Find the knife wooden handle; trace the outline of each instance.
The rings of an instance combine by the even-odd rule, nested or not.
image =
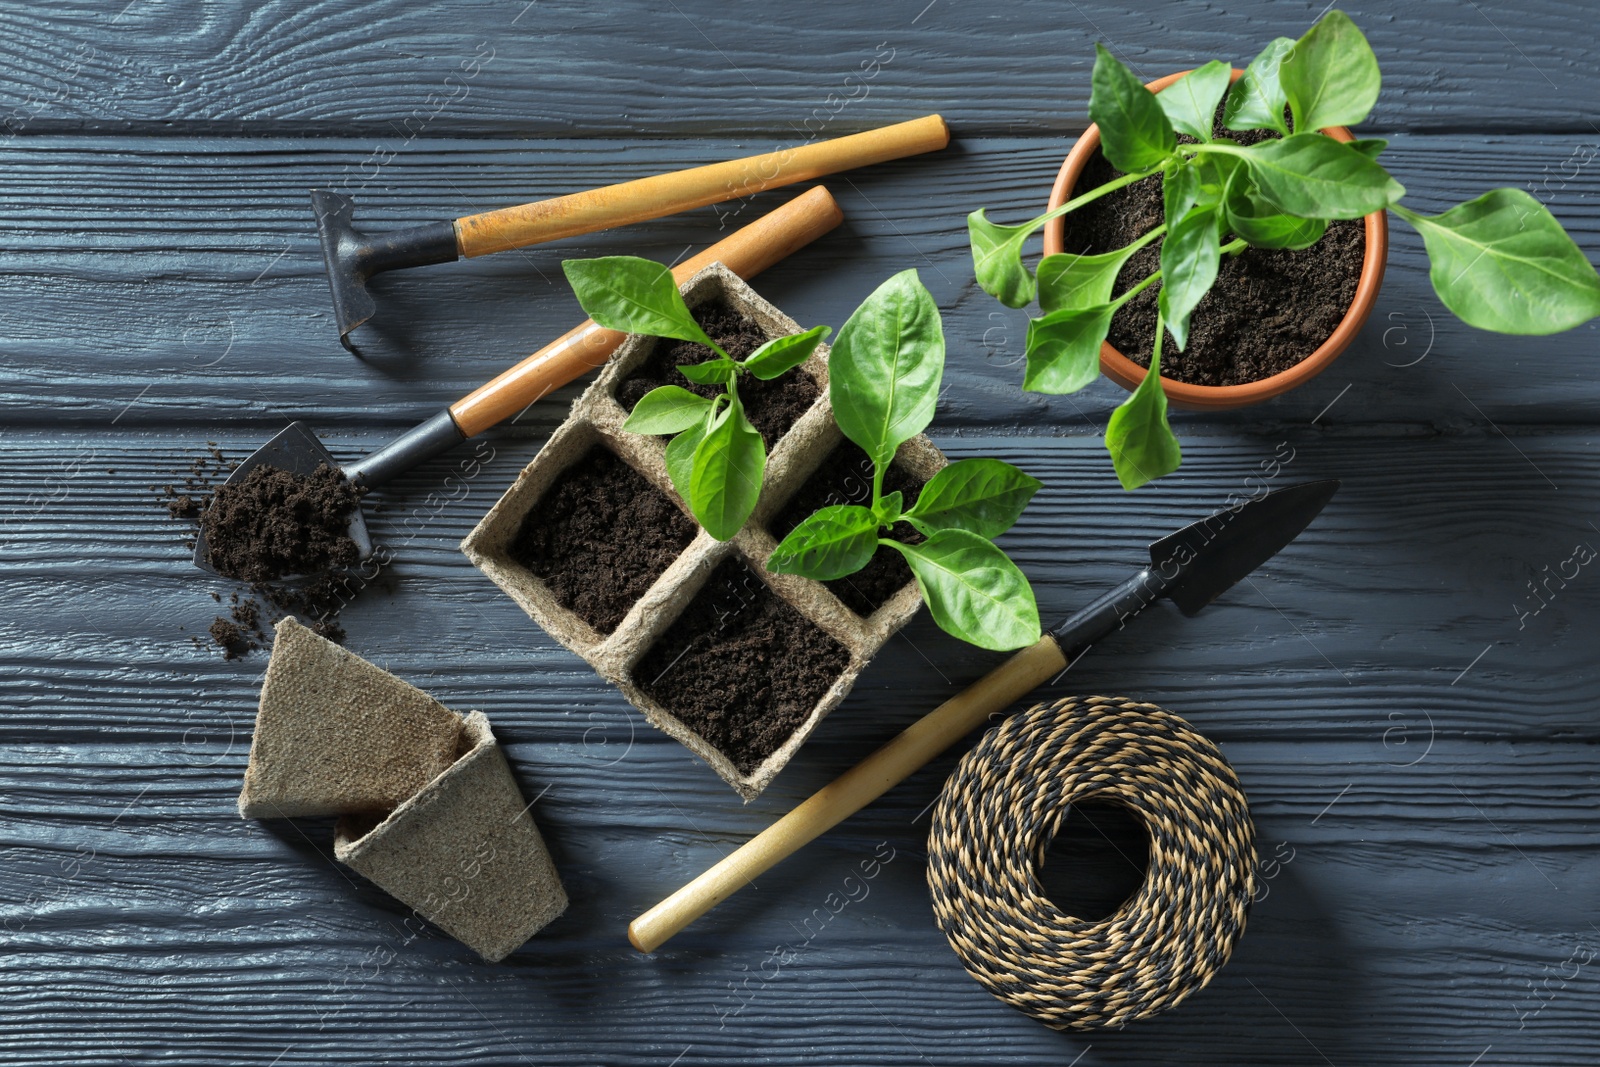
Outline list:
[[[1047,634],[917,722],[725,858],[629,924],[628,939],[641,952],[653,952],[682,929],[774,865],[886,792],[985,721],[1065,668],[1068,662],[1054,638]]]
[[[587,320],[449,407],[452,418],[465,436],[472,437],[503,421],[559,387],[604,364],[627,335]],[[719,261],[741,277],[749,279],[837,226],[844,216],[828,190],[818,185],[673,268],[673,274],[679,285],[711,262]]]
[[[659,217],[846,170],[945,148],[951,135],[941,115],[931,116],[835,139],[641,179],[542,201],[460,218],[455,223],[459,252],[467,258],[499,252]]]

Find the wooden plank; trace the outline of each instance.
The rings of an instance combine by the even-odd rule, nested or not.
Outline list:
[[[1103,383],[1069,399],[1022,395],[1015,360],[1023,323],[972,285],[962,219],[978,205],[1009,221],[1036,210],[1084,113],[1095,38],[1150,76],[1300,32],[1316,9],[1259,3],[1138,9],[1105,3],[823,5],[760,11],[705,5],[274,0],[253,7],[72,3],[0,10],[0,361],[0,1015],[0,1064],[564,1063],[913,1064],[1004,1060],[1023,1064],[1586,1064],[1594,1062],[1596,818],[1592,567],[1562,579],[1576,544],[1598,545],[1594,325],[1551,339],[1506,339],[1460,327],[1435,302],[1417,238],[1398,223],[1385,292],[1360,342],[1318,382],[1267,407],[1177,418],[1186,467],[1131,495],[1112,479],[1097,433],[1123,392]],[[1181,1009],[1118,1033],[1056,1035],[998,1003],[964,973],[930,916],[925,883],[926,807],[957,758],[950,753],[647,959],[625,945],[625,923],[995,661],[918,619],[889,646],[768,793],[746,806],[472,569],[455,546],[565,414],[575,384],[488,437],[474,477],[453,456],[413,473],[374,500],[373,529],[400,561],[345,614],[352,648],[495,724],[574,899],[570,912],[502,965],[489,966],[331,859],[332,820],[249,823],[234,811],[264,658],[230,662],[190,642],[232,587],[199,574],[149,487],[178,479],[209,439],[240,456],[292,417],[308,418],[344,457],[373,448],[580,318],[558,274],[561,257],[631,251],[668,261],[786,199],[787,192],[543,248],[380,279],[380,319],[363,364],[337,348],[305,189],[343,186],[374,230],[445,217],[860,129],[938,109],[955,125],[953,150],[830,180],[848,224],[757,283],[798,320],[835,325],[882,276],[915,265],[942,305],[952,358],[934,436],[953,456],[996,455],[1040,475],[1047,487],[1007,541],[1049,616],[1070,610],[1137,565],[1146,542],[1241,492],[1333,475],[1346,487],[1300,541],[1193,621],[1163,608],[1106,641],[1042,695],[1121,691],[1170,706],[1223,746],[1251,798],[1265,883],[1233,962]],[[1417,207],[1432,211],[1498,184],[1532,189],[1600,260],[1590,11],[1567,0],[1353,9],[1385,65],[1385,96],[1370,125]],[[833,915],[829,904],[883,841],[896,851],[866,895]]]
[[[517,1048],[545,1063],[625,1059],[646,1032],[668,1060],[694,1044],[696,1063],[761,1055],[782,1063],[823,1045],[842,1062],[972,1058],[1000,1040],[1014,1063],[1058,1063],[1095,1044],[1104,1062],[1147,1061],[1184,1042],[1201,1062],[1286,1063],[1383,1061],[1383,1048],[1400,1042],[1413,1062],[1442,1064],[1498,1043],[1508,1062],[1564,1062],[1585,1047],[1592,973],[1570,964],[1575,950],[1596,947],[1579,888],[1600,873],[1593,844],[1541,842],[1526,824],[1491,823],[1458,800],[1410,839],[1391,828],[1413,795],[1381,803],[1409,773],[1362,768],[1371,799],[1318,817],[1311,808],[1271,811],[1280,795],[1298,800],[1329,781],[1329,759],[1305,762],[1306,778],[1291,776],[1293,742],[1268,741],[1227,746],[1255,801],[1263,853],[1290,857],[1268,882],[1233,964],[1182,1009],[1124,1033],[1081,1038],[1052,1034],[993,1001],[962,973],[928,918],[919,841],[925,817],[889,803],[871,810],[649,960],[624,947],[619,931],[631,912],[726,846],[684,824],[663,833],[662,810],[674,806],[695,822],[713,814],[637,787],[633,804],[618,804],[615,775],[595,785],[601,804],[557,781],[538,810],[575,898],[574,911],[502,967],[489,969],[326,860],[327,822],[245,824],[230,809],[237,768],[127,764],[121,746],[9,750],[0,785],[7,802],[5,893],[38,893],[29,911],[5,908],[10,952],[1,958],[10,1011],[34,1021],[0,1041],[0,1054],[23,1063],[51,1040],[86,1061],[185,1037],[167,1050],[182,1062],[199,1062],[227,1041],[233,1062],[265,1062],[292,1046],[291,1062],[361,1062],[401,1043],[484,1064]],[[824,901],[883,839],[897,849],[864,898],[823,921]],[[1470,741],[1435,754],[1470,790],[1495,775],[1510,753]],[[1533,752],[1530,796],[1559,783],[1540,770]],[[107,1020],[92,1032],[73,1022],[91,1014]],[[606,828],[584,824],[595,809],[608,813]],[[777,945],[787,949],[784,963],[763,965]],[[138,794],[164,768],[169,780]],[[1501,798],[1475,794],[1480,808]]]
[[[1184,471],[1151,490],[1122,495],[1097,440],[1086,436],[1034,439],[950,436],[935,423],[935,437],[954,455],[994,455],[1025,466],[1047,485],[1006,543],[1035,581],[1046,618],[1066,613],[1137,566],[1147,541],[1265,484],[1262,463],[1292,456],[1272,484],[1328,475],[1347,479],[1340,496],[1297,544],[1193,623],[1164,610],[1106,644],[1081,665],[1076,684],[1090,691],[1126,689],[1134,678],[1179,709],[1231,682],[1212,722],[1220,736],[1242,736],[1285,717],[1317,736],[1379,738],[1398,712],[1420,730],[1426,715],[1438,729],[1520,737],[1568,730],[1589,738],[1600,678],[1575,630],[1596,608],[1600,586],[1580,577],[1544,587],[1549,606],[1536,614],[1527,582],[1548,580],[1580,543],[1600,544],[1577,502],[1594,492],[1600,473],[1584,432],[1501,435],[1488,431],[1445,437],[1330,435],[1306,426],[1286,436],[1219,434],[1190,438]],[[121,732],[143,741],[185,703],[197,678],[217,688],[218,706],[248,717],[257,665],[225,665],[188,643],[218,609],[208,592],[226,596],[234,586],[192,571],[182,540],[186,527],[169,519],[147,487],[176,478],[210,438],[237,455],[236,434],[179,436],[135,431],[68,438],[12,431],[7,438],[0,511],[7,519],[0,555],[0,598],[15,670],[0,677],[0,691],[16,709],[6,725],[35,737],[57,725]],[[355,649],[429,682],[462,707],[624,707],[466,562],[455,545],[537,450],[539,439],[499,436],[476,478],[461,479],[457,464],[445,460],[394,485],[373,515],[374,535],[395,547],[394,587],[359,597],[346,616]],[[892,644],[861,684],[873,701],[887,700],[900,721],[938,702],[948,684],[927,666],[939,662],[953,681],[977,676],[994,657],[955,645],[922,619]],[[1511,520],[1538,530],[1511,551],[1504,539]],[[339,436],[341,451],[381,440],[370,434]],[[517,685],[531,656],[540,683]],[[414,626],[424,618],[433,637],[418,648]],[[1507,715],[1506,688],[1517,691],[1519,715]]]
[[[10,370],[0,388],[0,408],[14,425],[149,426],[248,420],[266,432],[293,417],[312,416],[321,426],[407,425],[466,392],[582,319],[557,266],[562,258],[628,252],[670,261],[786,200],[787,192],[518,253],[380,277],[377,331],[364,333],[365,365],[338,348],[305,189],[332,181],[366,149],[357,142],[52,138],[50,150],[0,150],[0,197],[10,228],[0,266],[13,299],[0,320],[0,354]],[[884,276],[915,265],[941,304],[952,349],[943,417],[952,426],[1071,434],[1103,420],[1126,393],[1105,381],[1069,398],[1023,394],[1018,365],[1026,315],[1002,308],[973,284],[963,218],[985,204],[1000,218],[1023,218],[1042,202],[1062,149],[1039,139],[963,140],[955,151],[885,166],[831,183],[848,216],[845,226],[757,280],[761,292],[800,320],[838,324]],[[1467,328],[1445,312],[1430,289],[1419,237],[1396,220],[1390,268],[1373,318],[1353,347],[1316,382],[1270,404],[1234,413],[1180,415],[1180,425],[1304,423],[1339,401],[1319,424],[1402,423],[1413,433],[1452,433],[1466,426],[1589,422],[1600,402],[1593,362],[1595,324],[1547,339],[1509,338]],[[726,141],[608,145],[572,141],[495,144],[446,140],[398,157],[360,197],[360,218],[378,230],[665,169],[732,150]],[[1387,155],[1424,211],[1441,208],[1492,185],[1534,182],[1592,258],[1600,259],[1600,171],[1586,167],[1570,180],[1547,180],[1583,143],[1576,135],[1491,138],[1416,135],[1400,139]],[[565,412],[565,393],[527,413],[526,422],[547,433]],[[63,187],[88,191],[63,200]]]
[[[1094,42],[1102,40],[1146,79],[1223,57],[1242,65],[1274,36],[1299,37],[1318,9],[1250,2],[1224,7],[1169,6],[1153,21],[1147,11],[1098,0],[1063,6],[1042,1],[982,6],[912,0],[876,5],[826,4],[760,13],[689,3],[667,8],[632,0],[596,8],[569,0],[495,3],[471,0],[419,7],[396,0],[288,2],[203,11],[192,5],[93,5],[80,2],[6,13],[0,35],[0,96],[11,133],[74,131],[359,133],[392,147],[419,133],[616,136],[748,133],[763,143],[859,130],[933,111],[943,111],[963,133],[1072,132],[1083,128]],[[1562,129],[1595,134],[1589,97],[1591,13],[1571,0],[1462,5],[1354,3],[1349,11],[1371,39],[1384,70],[1385,93],[1372,119],[1374,129]]]

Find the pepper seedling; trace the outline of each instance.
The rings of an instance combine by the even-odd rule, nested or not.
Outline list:
[[[978,209],[967,218],[976,274],[981,287],[1009,307],[1022,308],[1038,299],[1041,315],[1029,321],[1023,389],[1056,394],[1076,392],[1099,377],[1099,353],[1116,312],[1138,293],[1161,281],[1149,373],[1110,419],[1105,440],[1120,482],[1129,490],[1178,468],[1182,453],[1168,423],[1159,374],[1163,331],[1181,351],[1187,343],[1190,315],[1217,278],[1221,258],[1249,247],[1302,250],[1318,242],[1332,219],[1354,219],[1389,208],[1420,231],[1430,262],[1430,281],[1445,307],[1470,326],[1508,334],[1543,335],[1570,329],[1600,314],[1600,275],[1546,208],[1526,192],[1503,187],[1429,217],[1399,205],[1404,189],[1377,161],[1387,142],[1372,138],[1343,143],[1319,131],[1363,122],[1380,95],[1378,60],[1359,29],[1344,13],[1332,9],[1297,41],[1278,37],[1256,57],[1230,90],[1230,66],[1212,60],[1156,94],[1098,44],[1088,114],[1100,131],[1102,153],[1121,175],[1019,226],[997,225]],[[1117,189],[1160,174],[1164,222],[1123,248],[1099,255],[1046,255],[1032,273],[1022,260],[1022,245],[1038,228]],[[1119,273],[1133,253],[1160,237],[1160,268],[1113,297]],[[1248,147],[1213,133],[1219,103],[1229,131],[1266,130],[1275,135]],[[1180,132],[1196,143],[1177,143]]]
[[[821,508],[794,527],[770,556],[767,569],[829,582],[865,568],[882,545],[904,556],[937,625],[954,636],[987,649],[1009,650],[1035,642],[1041,633],[1035,598],[1026,577],[993,541],[1013,525],[1041,483],[1012,465],[991,458],[964,459],[946,466],[925,484],[912,508],[905,509],[902,492],[883,493],[884,477],[900,445],[924,430],[933,417],[944,367],[945,342],[938,308],[914,269],[890,277],[856,309],[840,331],[829,357],[829,395],[840,430],[870,457],[874,469],[870,505],[841,504]],[[881,534],[903,520],[927,539],[909,545]]]
[[[671,435],[664,461],[673,484],[701,526],[717,540],[727,541],[746,523],[758,499],[767,456],[762,436],[749,421],[738,393],[738,378],[746,373],[768,381],[803,363],[832,330],[827,325],[768,341],[742,360],[734,359],[702,330],[685,303],[668,267],[639,257],[618,256],[564,261],[562,267],[584,311],[598,324],[608,329],[699,343],[716,353],[711,360],[678,368],[689,381],[703,386],[722,387],[723,392],[709,398],[675,385],[660,386],[640,399],[622,428],[642,434]]]

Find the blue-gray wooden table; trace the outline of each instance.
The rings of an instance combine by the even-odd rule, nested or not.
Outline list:
[[[1319,2],[750,3],[539,0],[80,3],[0,4],[0,1064],[890,1063],[1584,1065],[1600,1059],[1600,847],[1596,833],[1599,571],[1570,561],[1600,546],[1600,364],[1594,324],[1554,338],[1501,338],[1456,324],[1431,295],[1418,237],[1398,224],[1380,302],[1360,339],[1322,377],[1288,397],[1241,412],[1178,415],[1183,470],[1133,494],[1117,487],[1098,436],[1122,391],[1105,381],[1071,398],[1020,392],[1023,313],[1004,311],[973,284],[962,219],[979,205],[1010,221],[1038,210],[1084,115],[1096,39],[1149,78],[1303,32]],[[1232,964],[1175,1012],[1113,1033],[1060,1035],[1001,1005],[965,974],[932,920],[925,884],[926,809],[956,759],[947,755],[648,958],[626,945],[625,923],[995,662],[918,619],[890,644],[773,787],[749,806],[527,619],[455,547],[565,415],[575,383],[490,435],[475,478],[443,458],[390,488],[374,527],[398,551],[391,588],[363,595],[345,614],[350,647],[462,710],[483,709],[504,742],[573,897],[570,911],[505,962],[490,966],[333,861],[328,822],[247,823],[235,811],[264,657],[232,662],[192,642],[230,587],[198,573],[150,487],[178,479],[211,440],[237,458],[295,417],[311,421],[342,457],[377,445],[557,335],[582,317],[558,270],[561,258],[629,252],[668,260],[785,201],[793,190],[512,254],[386,276],[365,362],[338,347],[306,189],[344,188],[372,228],[441,219],[936,112],[953,125],[951,149],[827,180],[848,216],[843,227],[758,280],[759,291],[802,322],[838,323],[887,274],[915,266],[940,302],[951,346],[946,390],[931,434],[952,456],[1000,455],[1046,483],[1005,545],[1032,578],[1047,618],[1071,610],[1138,563],[1147,541],[1262,483],[1263,465],[1292,454],[1274,482],[1341,477],[1341,494],[1299,541],[1193,621],[1164,608],[1099,646],[1044,695],[1119,693],[1167,705],[1221,744],[1250,794],[1265,887]],[[1385,158],[1421,210],[1437,210],[1498,184],[1531,189],[1600,260],[1600,139],[1593,9],[1575,0],[1358,2],[1352,10],[1383,62],[1385,95],[1362,132],[1393,139]],[[864,858],[895,857],[846,909],[824,907]]]

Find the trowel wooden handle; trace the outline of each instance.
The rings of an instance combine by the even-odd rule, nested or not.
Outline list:
[[[700,916],[788,856],[886,792],[985,721],[988,716],[1003,709],[1066,667],[1066,660],[1056,640],[1047,634],[898,735],[883,747],[812,796],[760,834],[632,922],[627,930],[630,942],[640,951],[652,952]]]
[[[460,218],[455,222],[459,251],[466,258],[499,252],[659,217],[854,168],[940,149],[949,143],[949,129],[940,115],[931,116],[853,135],[750,157],[654,176],[538,202]]]
[[[450,414],[464,435],[472,437],[512,416],[536,400],[603,364],[627,335],[586,321],[451,406]],[[819,185],[672,268],[679,285],[708,264],[719,261],[742,278],[749,279],[837,226],[844,218],[833,196]]]

